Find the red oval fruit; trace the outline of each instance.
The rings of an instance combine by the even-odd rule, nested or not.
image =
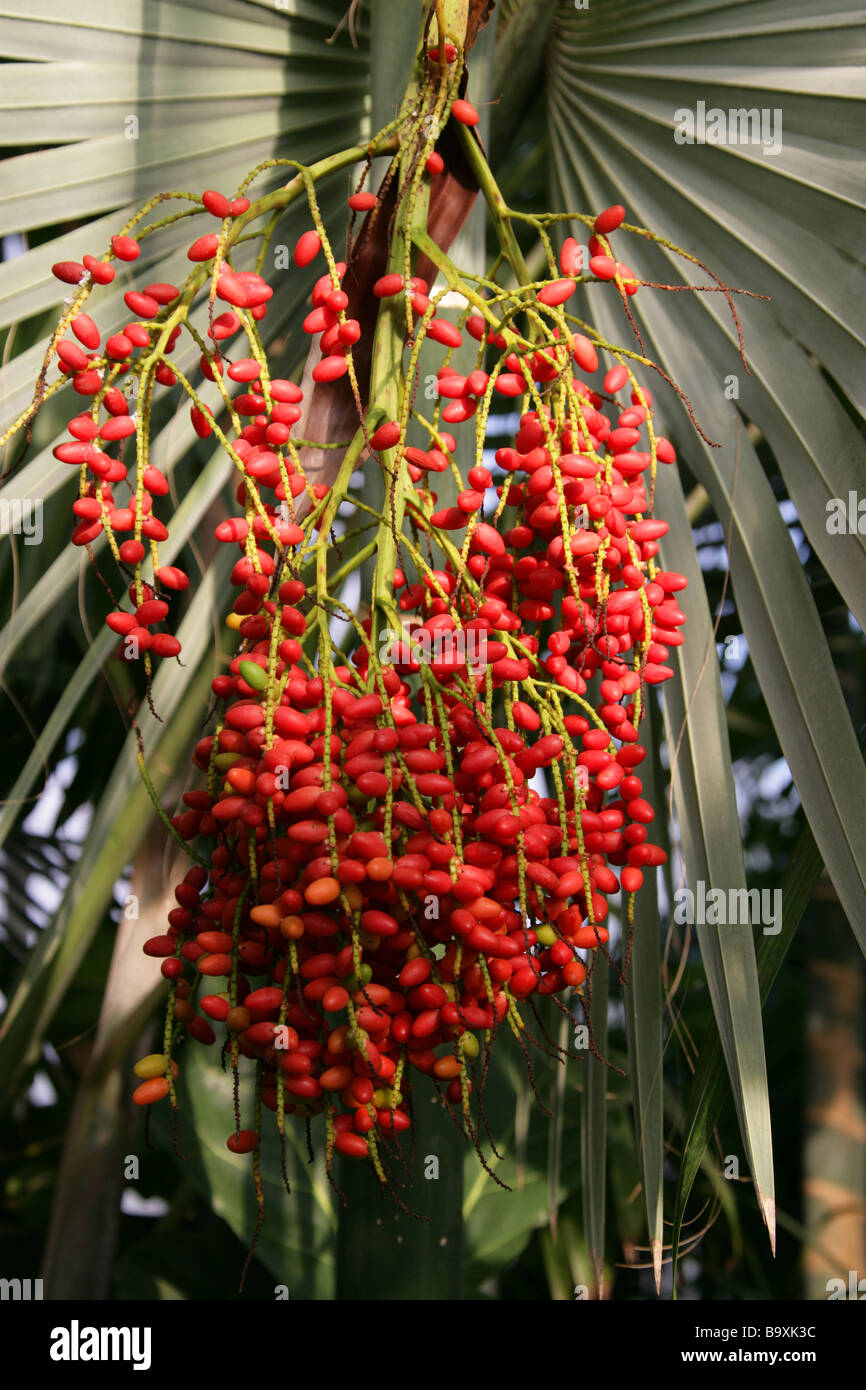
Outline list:
[[[219,953],[215,953],[199,958],[197,965],[200,972],[207,976],[230,976],[232,964],[230,955]]]
[[[452,116],[460,123],[469,126],[473,126],[477,125],[480,119],[479,113],[472,103],[463,98],[459,98],[453,102],[451,109]]]
[[[103,441],[115,441],[130,437],[136,433],[136,426],[134,420],[126,415],[121,415],[104,422],[100,427],[100,434]],[[147,481],[144,486],[148,486]]]
[[[94,283],[103,285],[111,283],[115,277],[115,270],[113,266],[90,255],[84,255],[83,260],[84,268],[88,271]]]
[[[604,235],[608,234],[620,226],[625,217],[625,209],[620,205],[612,205],[599,214],[595,220],[594,226],[596,231]]]
[[[72,284],[78,284],[85,275],[85,266],[77,262],[71,261],[56,262],[52,267],[52,275],[63,283]]]
[[[577,334],[572,337],[572,355],[582,371],[592,374],[597,370],[599,365],[597,352],[590,340],[583,335]]]
[[[86,354],[78,345],[67,340],[61,340],[57,346],[57,354],[61,361],[74,372],[83,372],[87,369],[89,360]]]
[[[611,257],[604,255],[590,257],[589,268],[591,272],[596,278],[604,280],[610,280],[614,278],[617,272],[616,262]]]
[[[141,948],[146,955],[159,958],[173,955],[177,944],[174,937],[167,935],[158,935],[148,939]]]
[[[337,985],[329,988],[322,997],[321,1002],[323,1010],[327,1013],[339,1013],[348,1006],[350,996],[343,986]],[[321,1084],[327,1089],[323,1079]]]
[[[337,355],[329,355],[322,357],[313,369],[312,376],[315,381],[321,383],[330,383],[345,375],[348,370],[348,362],[345,357]]]
[[[213,258],[218,248],[219,239],[216,234],[208,233],[195,240],[188,249],[187,258],[193,262],[203,262]]]
[[[580,246],[574,237],[568,237],[563,244],[560,254],[559,261],[560,268],[564,276],[572,277],[580,272],[582,264],[582,252]]]
[[[462,342],[462,334],[456,326],[446,319],[434,318],[429,323],[427,327],[427,335],[435,341],[447,347],[455,348],[460,346]]]
[[[139,1106],[146,1106],[157,1102],[169,1094],[170,1086],[166,1077],[155,1077],[144,1081],[135,1089],[132,1095],[133,1103]]]
[[[473,539],[477,546],[483,553],[493,556],[503,556],[506,551],[505,541],[492,525],[485,522],[478,522],[473,535]]]
[[[100,342],[100,333],[94,321],[87,314],[81,313],[71,320],[70,326],[75,336],[90,350],[98,349]]]
[[[140,245],[131,237],[124,235],[116,235],[111,238],[111,246],[115,256],[119,259],[128,262],[135,260],[140,254]]]
[[[369,1147],[367,1141],[358,1133],[344,1131],[337,1134],[335,1138],[335,1148],[343,1155],[356,1158],[366,1158],[369,1154]]]
[[[177,591],[184,590],[189,587],[189,579],[185,572],[174,566],[163,566],[155,571],[155,577],[158,583],[166,588]]]
[[[373,285],[373,293],[378,298],[385,298],[401,293],[404,289],[404,281],[402,275],[395,273],[390,273],[379,278]]]
[[[243,358],[236,361],[229,366],[227,374],[232,381],[247,383],[257,380],[262,369],[257,361],[252,358]]]
[[[319,1083],[324,1091],[340,1091],[345,1089],[353,1079],[353,1072],[351,1067],[344,1065],[337,1065],[327,1069],[320,1074]]]
[[[229,215],[231,204],[225,196],[214,190],[206,190],[202,196],[202,202],[208,212],[222,220]]]
[[[548,306],[557,306],[567,301],[576,290],[576,283],[573,279],[565,278],[550,283],[544,286],[538,292],[537,297],[540,302]]]
[[[310,264],[316,257],[321,249],[321,240],[318,233],[314,229],[310,229],[301,235],[295,247],[294,258],[296,266],[303,268]]]
[[[378,426],[370,439],[370,445],[375,451],[379,451],[391,448],[399,442],[400,436],[400,423],[388,421]]]
[[[114,360],[122,361],[128,359],[133,350],[134,346],[130,339],[123,334],[114,334],[107,341],[105,347],[106,356]]]
[[[260,1137],[256,1130],[242,1130],[227,1139],[226,1146],[234,1154],[249,1154],[259,1147]]]
[[[202,996],[199,1002],[201,1007],[208,1016],[221,1023],[225,1022],[231,1007],[227,1001],[218,995]]]
[[[603,388],[606,393],[614,394],[624,386],[628,380],[628,369],[622,364],[618,364],[607,372],[604,379]]]

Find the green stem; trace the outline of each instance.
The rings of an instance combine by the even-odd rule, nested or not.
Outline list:
[[[501,247],[519,283],[525,285],[533,281],[511,225],[511,213],[485,158],[480,144],[470,128],[461,124],[459,128],[459,136],[470,167],[489,208]]]

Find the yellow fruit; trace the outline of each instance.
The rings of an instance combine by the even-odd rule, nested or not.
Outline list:
[[[137,1062],[134,1067],[134,1073],[138,1078],[145,1080],[166,1075],[167,1060],[164,1054],[148,1054]],[[178,1068],[176,1063],[172,1061],[171,1066],[172,1075],[175,1079],[178,1074]]]

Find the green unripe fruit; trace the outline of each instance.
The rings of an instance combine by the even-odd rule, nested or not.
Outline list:
[[[358,972],[354,972],[347,978],[342,981],[344,987],[352,993],[358,990],[371,981],[373,974],[372,967],[367,964],[361,964],[360,968]]]
[[[268,684],[268,672],[255,662],[248,660],[240,660],[238,669],[240,676],[250,687],[258,691],[264,691]]]

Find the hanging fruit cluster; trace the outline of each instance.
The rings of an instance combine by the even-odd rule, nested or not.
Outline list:
[[[655,811],[643,796],[641,727],[649,688],[669,677],[668,650],[682,642],[681,576],[661,568],[658,548],[668,524],[652,515],[656,466],[674,463],[674,448],[654,430],[652,393],[635,374],[647,357],[610,344],[570,308],[579,284],[627,303],[641,284],[613,248],[627,227],[620,206],[592,215],[521,217],[539,240],[545,273],[533,279],[473,132],[478,112],[460,95],[464,57],[452,42],[427,51],[415,100],[373,142],[306,167],[278,159],[256,169],[233,198],[209,189],[181,215],[196,217],[185,284],[146,283],[123,296],[134,321],[106,338],[85,307],[166,221],[140,225],[165,195],[140,211],[101,255],[53,267],[72,292],[51,343],[34,407],[67,386],[80,402],[55,457],[79,471],[73,541],[88,550],[104,534],[126,589],[106,617],[124,660],[142,660],[149,695],[153,661],[181,655],[173,621],[189,583],[158,512],[170,482],[148,457],[154,396],[169,391],[188,407],[196,434],[218,441],[237,477],[235,510],[215,530],[235,554],[231,626],[240,646],[213,686],[213,728],[194,751],[197,780],[170,826],[193,856],[164,933],[144,943],[171,985],[163,1051],[137,1063],[138,1104],[175,1099],[176,1053],[184,1036],[224,1049],[237,1089],[231,1151],[257,1155],[268,1110],[282,1138],[288,1117],[324,1116],[328,1167],[334,1152],[371,1161],[384,1185],[393,1147],[411,1123],[415,1076],[429,1074],[478,1148],[472,1099],[497,1036],[506,1029],[523,1045],[534,1000],[551,995],[566,1012],[582,1001],[595,952],[605,952],[611,902],[629,929],[642,879],[666,858],[649,837]],[[310,368],[303,388],[279,372],[261,337],[273,290],[261,270],[277,216],[305,199],[311,223],[294,245],[294,274],[310,274]],[[427,228],[430,189],[449,172],[440,147],[447,126],[489,199],[503,251],[486,276],[462,274]],[[357,186],[348,207],[366,219],[337,260],[318,208],[318,181],[381,153],[394,158],[379,195]],[[300,439],[311,393],[343,390],[355,415],[352,441]],[[386,264],[370,285],[359,278],[357,256],[390,197]],[[423,343],[442,347],[432,419],[415,407]],[[494,400],[520,405],[513,443],[492,453],[484,446]],[[375,558],[368,614],[362,618],[340,597],[347,579]],[[554,253],[549,230],[568,220],[591,231],[588,265],[572,236]],[[288,184],[250,201],[249,183],[279,164],[295,170]],[[307,476],[305,450],[328,446],[335,464],[327,481]],[[199,374],[186,375],[172,356],[184,333],[195,341]],[[256,1077],[252,1114],[241,1115],[236,1082],[248,1062]],[[257,223],[256,268],[240,268]],[[457,324],[442,309],[445,298],[463,305]],[[335,618],[351,640],[335,643]],[[359,309],[371,290],[377,313]],[[454,365],[472,347],[473,366]]]

